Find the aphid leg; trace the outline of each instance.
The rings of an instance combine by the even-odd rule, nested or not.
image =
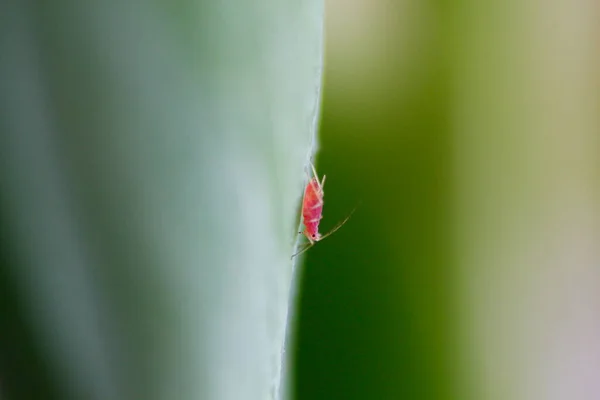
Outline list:
[[[310,163],[314,177],[318,179],[316,180],[319,180],[318,173],[317,175],[316,169],[313,163],[312,162]]]
[[[323,193],[323,184],[325,179],[325,175],[323,178],[323,183],[321,183],[321,182],[314,166],[311,161],[311,166],[314,177],[316,180],[318,184],[320,193]]]
[[[320,183],[317,179],[316,183],[314,180],[311,180],[310,183],[314,190],[318,193],[322,193],[322,189],[321,188]],[[316,188],[315,186],[316,184]]]
[[[311,241],[303,246],[300,250],[291,256],[291,259],[295,258],[294,257],[299,255],[306,251],[314,245],[314,241]]]
[[[309,209],[314,210],[323,206],[323,202],[321,198],[321,201],[317,203]]]
[[[338,223],[335,227],[325,234],[320,237],[319,240],[322,240],[331,235],[339,229],[349,220],[352,215],[356,210],[356,206],[345,219]]]

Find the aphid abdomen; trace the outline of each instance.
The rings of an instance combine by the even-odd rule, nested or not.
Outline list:
[[[322,219],[323,199],[324,195],[323,188],[326,176],[324,175],[320,182],[316,171],[313,165],[311,164],[313,176],[308,183],[305,190],[302,207],[303,224],[306,226],[302,233],[306,236],[309,242],[293,255],[292,258],[306,251],[310,248],[317,242],[326,238],[335,232],[348,221],[354,210],[342,221],[336,225],[333,229],[323,235],[319,234],[318,230],[320,221]]]
[[[303,216],[303,221],[306,228],[305,231],[306,236],[313,239],[318,237],[318,228],[321,217],[322,219],[323,197],[317,178],[313,178],[306,188],[305,193],[302,212]]]

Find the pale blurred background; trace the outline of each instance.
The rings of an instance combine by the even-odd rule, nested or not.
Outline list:
[[[600,84],[600,3],[587,1],[437,1],[327,0],[325,82],[318,171],[328,175],[322,228],[325,232],[362,200],[359,210],[342,230],[309,251],[306,256],[296,352],[296,399],[365,399],[590,400],[600,398]]]

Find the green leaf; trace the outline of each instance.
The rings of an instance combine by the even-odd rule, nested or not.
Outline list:
[[[228,1],[216,2],[159,2],[137,5],[114,1],[82,3],[59,1],[47,5],[8,1],[0,18],[0,160],[0,210],[8,239],[3,250],[8,254],[4,272],[17,289],[14,299],[32,332],[32,345],[53,381],[44,398],[102,399],[274,399],[279,391],[282,357],[292,277],[291,255],[297,238],[297,212],[307,162],[314,152],[321,83],[323,2]],[[2,383],[8,397],[29,390],[17,381]],[[29,383],[44,369],[21,365]]]

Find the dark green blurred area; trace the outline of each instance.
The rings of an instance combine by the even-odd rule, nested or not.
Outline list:
[[[0,235],[3,239],[0,243],[0,327],[2,327],[2,339],[0,343],[0,389],[0,398],[8,392],[15,399],[57,399],[57,389],[52,376],[50,365],[42,356],[43,346],[36,342],[33,328],[27,318],[27,311],[23,300],[14,284],[14,279],[9,272],[9,265],[16,263],[9,249],[9,236],[4,224],[0,222]]]
[[[341,71],[355,69],[337,59],[334,44],[328,47],[318,168],[320,173],[328,175],[322,229],[324,233],[360,201],[359,208],[350,221],[335,235],[310,251],[306,257],[298,326],[296,399],[455,399],[456,379],[452,364],[455,358],[453,315],[453,280],[455,271],[450,232],[452,172],[453,159],[451,117],[449,41],[440,29],[434,29],[414,61],[400,61],[402,55],[392,38],[382,51],[386,60],[356,60],[371,66],[361,70],[373,77],[356,76],[360,83],[338,76]],[[391,13],[402,13],[402,7],[390,7]],[[436,4],[440,13],[443,5]]]
[[[308,252],[305,258],[299,317],[296,356],[297,364],[296,399],[455,399],[453,384],[453,276],[455,272],[450,240],[452,149],[449,121],[448,80],[444,70],[444,59],[434,60],[409,93],[401,93],[392,80],[387,90],[377,95],[350,102],[329,83],[336,81],[335,72],[327,72],[326,78],[318,172],[327,175],[324,215],[321,231],[326,232],[360,201],[357,212],[340,231]]]

